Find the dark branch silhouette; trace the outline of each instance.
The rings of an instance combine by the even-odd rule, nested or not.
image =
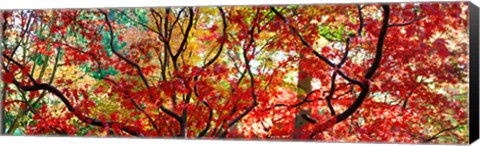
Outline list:
[[[132,135],[137,136],[143,136],[143,134],[139,133],[135,130],[136,128],[120,123],[111,121],[103,121],[83,115],[80,111],[76,110],[60,90],[49,84],[45,83],[39,83],[32,78],[29,80],[35,84],[33,86],[29,86],[23,85],[15,79],[13,80],[13,84],[24,91],[35,91],[44,90],[48,91],[58,97],[62,101],[69,111],[75,114],[77,118],[86,123],[89,124],[102,127],[112,127],[113,125],[117,126],[122,130]],[[23,66],[8,56],[4,54],[3,53],[3,57],[11,61],[16,65],[21,68],[25,68]],[[7,66],[2,62],[2,65],[7,73],[10,73],[9,69],[5,67]],[[27,75],[31,77],[30,73]]]
[[[445,132],[446,132],[457,129],[459,127],[465,124],[459,124],[457,125],[456,126],[444,129],[443,129],[437,133],[430,137],[422,141],[422,143],[428,143],[439,137],[439,135]]]
[[[254,42],[254,31],[255,25],[253,25],[250,30],[249,33],[249,43],[243,50],[243,58],[244,58],[247,71],[250,78],[250,87],[253,100],[252,104],[244,111],[238,116],[232,120],[227,124],[228,128],[232,127],[232,126],[244,117],[258,105],[257,98],[258,100],[258,98],[255,92],[255,83],[253,74],[251,70],[251,67],[249,63],[250,61],[248,57],[248,50]],[[221,138],[225,138],[228,132],[228,129],[224,129],[226,130],[218,136]],[[258,10],[256,15],[254,21],[258,18]],[[255,53],[253,50],[252,53]]]
[[[107,25],[109,26],[110,40],[110,45],[112,52],[123,60],[125,61],[136,68],[137,69],[137,73],[141,76],[141,78],[147,89],[150,88],[149,84],[142,71],[139,65],[121,55],[115,50],[113,42],[113,37],[114,37],[113,33],[113,29],[111,25],[110,21],[108,18],[108,14],[105,12],[101,10],[98,10],[104,15]],[[162,105],[161,104],[160,109],[180,122],[182,118],[175,113],[169,110]],[[152,95],[150,93],[150,99],[153,99]]]
[[[379,34],[374,62],[371,66],[367,71],[363,80],[361,81],[357,81],[350,78],[344,74],[344,73],[337,69],[337,72],[343,77],[349,81],[361,87],[361,91],[354,103],[350,106],[343,112],[328,121],[316,126],[317,127],[310,136],[311,139],[315,133],[318,133],[346,119],[356,111],[360,107],[364,100],[368,95],[370,85],[369,81],[377,69],[380,65],[380,62],[383,55],[382,52],[383,45],[388,27],[388,23],[390,11],[389,5],[383,4],[382,7],[384,9],[383,20],[382,26]],[[273,7],[270,7],[276,14],[279,17],[288,25],[289,25],[291,30],[295,32],[295,34],[301,38],[303,44],[308,48],[312,48],[303,38],[294,27],[290,26],[287,19],[281,14]],[[334,64],[314,50],[312,49],[314,54],[320,59],[324,61],[332,67],[336,67]]]
[[[297,37],[299,37],[302,43],[309,49],[311,49],[315,56],[316,56],[322,60],[330,66],[333,67],[336,65],[333,63],[328,59],[324,56],[319,53],[315,50],[313,48],[303,37],[297,30],[297,29],[290,25],[288,20],[279,12],[272,6],[270,8],[278,17],[284,21]]]

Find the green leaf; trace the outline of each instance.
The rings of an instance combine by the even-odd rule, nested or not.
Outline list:
[[[16,129],[13,134],[15,136],[21,136],[25,134],[21,131],[22,130]]]
[[[43,54],[35,54],[37,55],[33,55],[35,56],[31,58],[33,59],[35,64],[39,65],[43,65],[45,62],[44,63],[45,57],[45,55]]]
[[[322,108],[323,109],[318,110],[318,114],[324,114],[325,112],[326,111]]]

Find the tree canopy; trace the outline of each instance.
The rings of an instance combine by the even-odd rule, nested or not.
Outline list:
[[[1,133],[17,135],[65,135],[76,136],[159,137],[172,138],[308,140],[338,142],[452,143],[457,144],[468,144],[468,4],[461,2],[439,3],[345,4],[287,5],[263,6],[233,6],[134,8],[21,10],[1,12],[2,79],[2,110]]]

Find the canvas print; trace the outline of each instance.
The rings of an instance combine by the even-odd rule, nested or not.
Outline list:
[[[40,9],[6,10],[1,13],[2,81],[0,86],[2,104],[0,134],[23,136],[49,136],[194,139],[231,140],[261,140],[329,142],[465,144],[469,142],[468,94],[469,74],[468,2],[414,2],[408,3],[315,4],[171,7],[112,8],[84,9]]]

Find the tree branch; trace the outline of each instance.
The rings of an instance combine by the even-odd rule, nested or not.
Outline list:
[[[185,9],[186,8],[182,8],[178,13],[175,20],[174,21],[171,26],[169,30],[169,32],[172,32],[175,25],[176,24],[177,24],[181,14],[182,14]],[[189,8],[190,10],[192,9],[190,8]],[[191,12],[193,11],[189,11]],[[193,13],[189,13],[191,14]],[[192,21],[191,19],[190,21]],[[188,34],[187,32],[186,34]],[[186,38],[186,35],[185,36]]]
[[[223,23],[223,29],[222,38],[221,38],[222,40],[217,53],[212,59],[203,66],[203,68],[205,68],[210,65],[214,63],[220,55],[223,49],[225,43],[228,38],[226,30],[227,28],[227,24],[225,16],[225,13],[221,7],[218,7],[219,10],[221,14]]]
[[[135,20],[123,12],[119,10],[117,10],[117,13],[121,14],[131,21],[143,26],[144,27],[153,32],[158,33],[160,32],[156,30],[155,30],[152,28],[143,23],[139,22],[140,21]]]
[[[254,42],[254,34],[253,36],[255,25],[253,25],[250,30],[249,32],[250,40],[248,45],[244,48],[243,55],[245,62],[247,71],[250,78],[250,84],[251,94],[253,98],[253,101],[251,105],[243,112],[242,113],[227,124],[228,127],[222,134],[220,134],[220,137],[223,138],[225,137],[228,131],[228,128],[229,128],[233,126],[233,125],[244,117],[252,110],[258,105],[257,98],[257,96],[255,92],[255,83],[252,71],[251,72],[251,67],[249,63],[250,61],[247,54],[248,50],[247,49],[251,47],[251,46]],[[257,14],[256,17],[258,16]]]
[[[207,126],[201,131],[197,137],[198,138],[200,138],[206,135],[206,134],[210,128],[211,127],[211,123],[213,116],[213,108],[209,106],[209,104],[205,101],[203,101],[203,103],[208,109],[209,107],[209,115],[208,117],[209,121],[207,122]]]
[[[332,97],[335,91],[335,81],[337,74],[337,72],[333,72],[331,81],[330,90],[330,91],[326,98],[327,104],[329,109],[332,116],[335,116],[336,114],[331,102],[332,101]]]
[[[153,11],[153,7],[150,11],[152,12],[152,17],[154,18],[156,26],[157,26],[157,31],[158,29],[157,34],[159,35],[159,39],[163,41],[166,41],[166,39],[164,35],[163,37],[161,23],[162,23],[162,19],[163,19],[159,13],[154,10]],[[156,18],[159,17],[158,19]]]
[[[409,25],[426,17],[418,17],[418,15],[415,11],[414,13],[414,18],[411,18],[413,19],[407,22],[402,23],[398,23],[390,24],[387,26],[389,27],[404,26]]]
[[[346,41],[345,51],[344,55],[341,60],[341,61],[337,66],[338,69],[342,67],[345,63],[348,58],[349,51],[350,39],[351,38],[347,38]]]
[[[185,34],[179,48],[179,51],[172,57],[174,61],[175,63],[178,57],[181,53],[184,49],[185,51],[185,47],[188,37],[189,33],[193,25],[193,19],[194,15],[193,10],[192,8],[189,8],[189,12],[190,16],[189,15],[189,20],[186,31],[185,30]],[[173,29],[173,26],[172,27]]]
[[[310,92],[309,92],[303,100],[297,103],[292,105],[282,104],[276,104],[272,107],[284,107],[294,108],[302,105],[302,104],[315,101],[316,100],[309,100],[309,98],[312,94],[317,92],[322,90],[314,90]],[[272,109],[273,108],[271,107],[269,108],[265,109],[268,110]]]
[[[105,19],[105,20],[109,28],[110,39],[109,44],[112,52],[118,57],[125,61],[129,64],[135,68],[136,68],[137,72],[141,78],[146,87],[146,88],[150,88],[149,84],[141,69],[141,67],[136,63],[118,53],[115,48],[114,42],[114,38],[113,29],[107,13],[101,10],[98,10],[104,15]]]
[[[13,84],[21,89],[21,90],[26,91],[35,91],[44,90],[48,91],[58,97],[64,104],[68,110],[69,111],[75,114],[77,118],[86,123],[89,124],[102,127],[112,127],[112,125],[118,125],[120,129],[132,135],[137,136],[143,136],[143,134],[137,132],[134,127],[127,126],[123,124],[116,122],[108,121],[106,122],[83,115],[80,111],[76,110],[73,106],[63,94],[62,92],[53,86],[49,84],[45,83],[37,83],[35,80],[35,84],[32,86],[24,86],[14,78],[13,83]],[[7,73],[11,72],[6,68],[5,64],[1,63]],[[14,61],[14,60],[5,55],[4,56],[4,57],[10,60]],[[23,65],[18,67],[23,68]]]
[[[135,101],[127,91],[123,91],[126,96],[127,94],[127,96],[134,105],[135,107],[136,108],[143,113],[147,117],[151,124],[158,133],[158,131],[159,130],[155,123],[153,119],[146,111],[141,108],[139,104]],[[109,81],[116,86],[118,86],[118,82],[117,84],[114,80],[104,77],[102,79]]]
[[[389,15],[390,13],[390,9],[389,5],[385,4],[382,4],[382,8],[384,9],[383,20],[382,26],[380,31],[379,38],[377,44],[376,54],[375,57],[374,62],[370,68],[368,69],[366,74],[360,85],[361,89],[361,91],[358,97],[351,106],[346,109],[345,111],[324,123],[315,127],[315,129],[311,136],[311,137],[316,133],[323,131],[327,128],[328,128],[346,119],[356,111],[361,105],[368,95],[370,84],[369,80],[375,72],[379,66],[380,65],[380,61],[382,57],[382,50],[388,26]]]
[[[30,24],[32,19],[32,15],[30,15],[27,22],[25,29],[22,29],[20,39],[16,44],[16,46],[15,46],[11,55],[10,58],[14,58],[12,57],[16,54],[15,53],[22,43],[28,30],[29,30],[31,25]],[[8,67],[10,65],[10,61],[8,61],[6,67]],[[3,27],[4,27],[5,30],[6,28],[6,22],[7,24],[6,20],[4,23],[5,23]],[[6,44],[4,44],[4,48],[7,48]],[[5,18],[4,18],[5,20],[7,19]],[[4,29],[3,31],[5,31]]]
[[[359,3],[357,6],[357,7],[359,15],[359,27],[357,31],[357,35],[360,36],[361,36],[361,33],[364,26],[364,22],[363,22],[364,20],[363,19],[362,8]]]
[[[453,127],[447,128],[440,131],[429,138],[428,138],[422,141],[424,142],[421,143],[426,143],[430,142],[435,139],[438,138],[439,135],[445,132],[449,131],[454,130],[463,125],[464,124],[459,124]]]
[[[378,39],[378,41],[376,47],[376,51],[375,58],[373,63],[365,75],[365,79],[370,80],[379,66],[383,55],[382,50],[386,35],[388,26],[389,15],[390,13],[390,9],[388,5],[382,5],[382,6],[384,10],[383,22]]]
[[[284,21],[295,34],[295,35],[301,39],[301,41],[305,47],[306,46],[309,49],[311,49],[315,56],[316,56],[322,60],[330,66],[333,67],[335,67],[335,64],[333,63],[328,59],[324,56],[319,53],[315,50],[313,48],[310,44],[308,44],[301,34],[297,31],[297,29],[290,25],[287,19],[281,14],[272,6],[270,8],[278,17]]]
[[[108,17],[107,13],[101,10],[99,10],[105,17],[106,22],[110,29],[109,28],[110,36],[110,44],[112,52],[125,61],[136,68],[137,69],[137,73],[141,76],[143,82],[147,88],[147,89],[150,88],[150,87],[147,80],[143,74],[139,65],[121,55],[114,49],[113,38],[113,29],[109,20]],[[161,105],[160,109],[180,122],[181,120],[181,119],[178,115],[164,107],[165,106]],[[151,94],[150,95],[150,99],[152,100],[153,98]]]

